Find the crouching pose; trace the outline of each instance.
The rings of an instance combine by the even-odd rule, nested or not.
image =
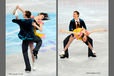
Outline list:
[[[105,29],[98,29],[90,31],[88,31],[83,28],[76,28],[78,29],[74,29],[74,31],[68,31],[60,30],[60,32],[71,33],[69,34],[74,34],[74,37],[78,40],[82,40],[92,51],[93,55],[92,56],[94,55],[96,58],[96,53],[93,48],[93,47],[88,40],[89,39],[89,35],[94,32],[103,31],[107,32],[106,31]],[[68,49],[68,48],[70,44],[70,40],[69,42],[64,49],[64,52],[63,50],[60,56],[62,57],[65,53],[65,50]],[[90,58],[90,55],[89,56]]]

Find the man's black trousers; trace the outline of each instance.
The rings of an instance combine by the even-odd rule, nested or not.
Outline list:
[[[30,71],[31,68],[28,56],[28,46],[30,42],[32,42],[36,43],[36,45],[34,49],[34,51],[37,51],[38,52],[42,44],[42,41],[40,37],[36,36],[36,38],[32,40],[23,40],[22,45],[22,51],[25,63],[26,69],[29,69]]]
[[[64,47],[65,49],[65,45],[66,46],[68,42],[70,37],[72,36],[75,37],[73,36],[75,35],[71,34],[65,38],[63,42]],[[93,41],[88,35],[87,40],[93,47]],[[91,49],[88,47],[88,55],[89,55],[93,54]],[[65,52],[65,56],[66,56],[70,57],[69,56],[68,48]],[[86,45],[89,45],[87,44],[89,43],[85,42]]]

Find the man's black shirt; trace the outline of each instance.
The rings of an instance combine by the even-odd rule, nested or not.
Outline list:
[[[33,27],[32,22],[36,22],[35,21],[34,19],[13,19],[12,22],[17,23],[20,27],[20,31],[18,35],[18,37],[22,40],[31,40],[35,38],[35,35],[33,29],[34,25]]]

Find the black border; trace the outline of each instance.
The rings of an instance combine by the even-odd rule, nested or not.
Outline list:
[[[1,0],[0,3],[0,76],[5,76],[6,67],[4,66],[6,65],[5,62],[6,62],[5,55],[5,0]]]
[[[56,0],[56,76],[58,76],[58,0]]]
[[[113,34],[114,30],[114,18],[113,20],[114,16],[114,0],[109,0],[109,76],[114,76],[114,32]]]

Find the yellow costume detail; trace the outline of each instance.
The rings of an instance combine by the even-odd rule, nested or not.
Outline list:
[[[83,28],[76,28],[78,29],[74,29],[73,32],[79,33],[77,32],[87,31]],[[79,37],[77,34],[74,34],[74,37],[78,40],[83,40],[80,38]]]
[[[35,35],[41,37],[39,38],[44,38],[45,36],[45,34],[41,34],[36,32],[36,27],[34,27],[33,30]]]

